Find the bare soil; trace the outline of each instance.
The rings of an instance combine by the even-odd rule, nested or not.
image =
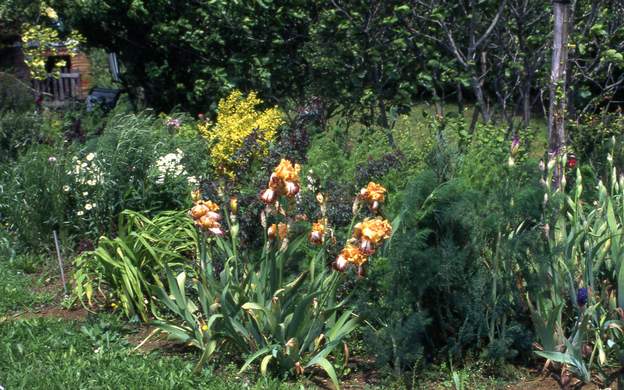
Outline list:
[[[156,331],[155,327],[147,325],[138,325],[136,334],[135,332],[127,336],[127,340],[132,344],[137,346],[139,352],[147,353],[158,350],[166,354],[175,354],[183,352],[186,352],[186,348],[179,344],[173,342],[167,339],[166,335]]]
[[[37,310],[20,312],[9,316],[11,318],[16,320],[38,318],[55,318],[72,321],[83,321],[87,319],[88,311],[81,307],[69,310],[56,306],[46,306]]]

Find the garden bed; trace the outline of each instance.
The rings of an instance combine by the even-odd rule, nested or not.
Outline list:
[[[30,274],[20,274],[14,282],[25,293],[39,280],[51,280],[48,284],[34,288],[36,294],[53,295],[54,299],[42,304],[24,306],[20,310],[7,313],[0,321],[0,333],[14,337],[15,332],[21,332],[25,325],[35,334],[45,328],[49,330],[46,336],[22,339],[15,338],[10,342],[12,351],[19,345],[26,357],[29,351],[39,350],[47,337],[57,341],[67,337],[71,340],[56,352],[61,353],[73,344],[77,346],[95,340],[95,350],[98,346],[98,335],[93,339],[79,331],[81,327],[86,326],[102,331],[102,323],[114,324],[115,332],[110,333],[118,342],[120,337],[125,340],[119,348],[115,347],[110,353],[123,361],[126,366],[118,380],[112,381],[103,387],[111,388],[127,375],[135,375],[135,370],[143,370],[146,363],[163,368],[172,364],[171,369],[181,361],[191,361],[195,358],[191,350],[171,342],[163,335],[151,337],[147,342],[143,342],[156,328],[139,324],[135,325],[121,323],[109,311],[91,313],[78,305],[71,309],[62,308],[62,284],[54,282],[57,278],[50,276],[55,270],[43,267]],[[518,390],[561,389],[556,380],[539,372],[517,367],[517,379],[502,379],[489,378],[469,369],[465,371],[467,381],[475,386],[471,388]],[[342,378],[342,389],[386,389],[403,388],[399,383],[389,383],[372,358],[365,356],[353,356],[349,362],[350,373]],[[254,383],[254,376],[237,376],[233,367],[219,369],[207,368],[210,373],[192,383],[214,383],[213,375],[219,376],[222,384],[206,387],[212,389],[235,389],[242,383]],[[453,387],[448,373],[438,369],[438,375],[445,379],[435,379],[432,372],[423,377],[419,375],[416,379],[422,388],[441,390]],[[323,389],[333,389],[333,385],[320,371],[302,383],[307,387],[313,386]],[[113,365],[105,365],[92,368],[98,372],[88,374],[96,382],[115,375]],[[70,382],[75,373],[65,371],[65,376],[52,376],[58,380]],[[22,363],[13,362],[11,366],[16,371],[11,380],[19,377],[20,368]],[[8,273],[18,272],[14,269],[4,269],[0,274],[0,278],[10,280]],[[71,359],[61,363],[61,371],[68,369],[73,364]],[[582,389],[599,389],[593,385],[587,385]],[[265,382],[259,381],[256,386],[260,390]],[[292,382],[293,389],[298,387],[297,382]],[[45,356],[40,361],[47,365]],[[174,359],[174,363],[167,363],[168,359]],[[55,354],[54,349],[45,353]],[[137,359],[136,354],[146,356]],[[159,376],[159,372],[148,374]],[[0,301],[7,300],[5,295]],[[38,367],[39,371],[47,368]],[[107,332],[105,324],[103,333]]]

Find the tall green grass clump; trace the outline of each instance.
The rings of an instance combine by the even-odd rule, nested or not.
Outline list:
[[[102,119],[100,134],[84,134],[80,137],[49,145],[37,143],[25,147],[13,161],[9,161],[0,167],[4,171],[0,181],[0,217],[8,229],[15,232],[23,246],[37,250],[51,246],[52,230],[59,231],[65,243],[88,249],[100,235],[114,233],[117,228],[118,217],[125,208],[154,214],[159,211],[187,207],[190,190],[208,178],[209,174],[204,142],[198,137],[181,137],[171,130],[161,118],[146,113],[138,114],[118,113]]]

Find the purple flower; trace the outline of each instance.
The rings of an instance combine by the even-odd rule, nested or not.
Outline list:
[[[587,303],[588,299],[588,289],[586,288],[579,288],[577,292],[577,304],[582,307],[583,306]]]
[[[176,128],[176,129],[180,127],[181,126],[181,122],[180,119],[172,119],[172,118],[167,120],[166,125],[170,127]]]

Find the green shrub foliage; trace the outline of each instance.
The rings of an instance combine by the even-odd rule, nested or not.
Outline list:
[[[372,350],[382,362],[387,362],[398,370],[409,369],[415,364],[450,357],[460,360],[476,352],[493,361],[526,357],[531,341],[531,328],[526,311],[520,304],[524,299],[515,287],[519,280],[514,277],[518,265],[516,253],[527,247],[539,249],[532,231],[509,238],[509,234],[520,224],[534,225],[539,221],[543,189],[534,178],[538,171],[536,161],[508,166],[508,144],[503,139],[482,143],[479,132],[484,131],[484,138],[497,128],[479,128],[462,152],[454,141],[446,141],[441,135],[428,160],[430,167],[410,180],[399,201],[393,203],[399,206],[394,224],[397,229],[384,259],[376,263],[361,294],[362,309],[379,327],[369,335]]]

